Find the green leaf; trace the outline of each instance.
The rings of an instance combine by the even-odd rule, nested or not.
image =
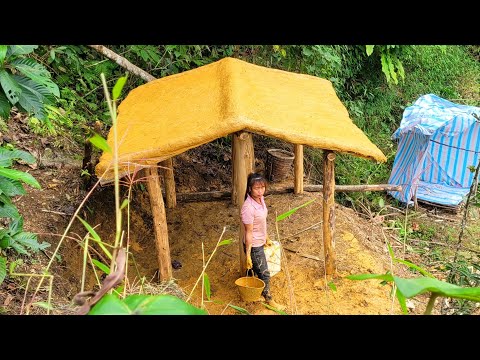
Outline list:
[[[6,56],[7,50],[7,45],[0,45],[0,66],[2,66],[4,62]],[[1,284],[1,280],[0,282]]]
[[[11,107],[12,107],[10,103],[6,97],[3,92],[0,92],[0,118],[7,119],[9,118]]]
[[[95,265],[106,274],[110,274],[110,270],[108,266],[107,266],[101,262],[95,259],[92,259],[93,264]]]
[[[205,310],[199,309],[176,297],[171,295],[159,295],[155,296],[149,295],[130,295],[125,300],[125,304],[127,304],[132,313],[138,315],[204,315],[208,313]]]
[[[206,272],[204,272],[203,278],[204,282],[205,292],[206,295],[208,300],[210,300],[211,296],[211,292],[210,281],[208,276]]]
[[[366,52],[367,56],[369,56],[373,53],[374,47],[376,45],[366,45]]]
[[[459,286],[435,279],[436,278],[423,277],[411,279],[405,279],[394,277],[394,281],[398,288],[407,299],[423,293],[428,292],[436,293],[440,296],[462,299],[480,302],[480,287],[463,288]]]
[[[20,216],[17,209],[13,204],[7,203],[1,203],[0,201],[0,218],[4,217],[7,218],[16,218]]]
[[[288,217],[300,209],[308,205],[316,200],[315,198],[299,206],[284,213],[278,216],[277,216],[276,220],[277,222],[282,220]]]
[[[387,82],[390,82],[391,76],[390,78],[390,73],[387,61],[385,54],[382,53],[381,55],[381,59],[382,71],[385,75],[387,79]]]
[[[228,245],[232,243],[233,239],[224,239],[226,240],[222,240],[218,245],[219,246]]]
[[[2,284],[6,276],[6,258],[0,256],[0,285]]]
[[[37,46],[39,45],[10,45],[8,49],[8,54],[9,56],[16,55],[24,55],[28,54],[32,52],[39,47]]]
[[[126,303],[119,299],[115,296],[111,294],[106,294],[99,300],[89,312],[88,315],[129,315],[133,313],[129,308]]]
[[[0,167],[8,167],[12,166],[12,161],[15,160],[22,160],[28,163],[34,163],[36,162],[36,158],[34,156],[27,152],[22,150],[14,149],[13,150],[7,149],[3,147],[0,147]]]
[[[432,274],[420,267],[406,260],[398,259],[395,258],[394,261],[401,263],[409,267],[419,271],[422,275],[432,278],[435,278]]]
[[[387,246],[389,254],[392,260],[395,259],[395,256],[392,248],[390,244],[390,243],[387,242]]]
[[[393,279],[392,275],[387,273],[388,274],[359,274],[346,276],[347,279],[354,280],[362,280],[377,279],[387,281],[393,281]]]
[[[23,225],[24,223],[23,218],[22,216],[18,216],[20,217],[16,218],[10,222],[9,227],[9,231],[12,236],[17,233],[23,231]]]
[[[12,242],[11,245],[12,248],[20,254],[21,254],[25,255],[30,256],[30,253],[26,250],[22,244],[16,242]]]
[[[103,242],[102,242],[100,237],[92,227],[84,220],[77,215],[77,217],[82,223],[88,231],[92,236],[93,240],[97,242],[106,255],[111,261],[112,257],[112,256],[108,249],[104,246]]]
[[[5,230],[5,231],[0,237],[0,249],[6,249],[10,247],[13,240],[10,234],[6,233],[6,231],[5,229],[1,229],[3,230],[1,231]]]
[[[37,240],[37,235],[33,233],[28,232],[24,232],[22,231],[12,236],[16,244],[20,244],[27,247],[31,250],[35,252],[48,248],[51,244],[45,241],[41,243],[40,244]]]
[[[42,98],[40,98],[33,92],[28,89],[24,88],[19,96],[18,103],[25,112],[32,114],[37,118],[41,120],[47,120],[47,114],[44,107],[44,103],[42,102]]]
[[[28,173],[22,171],[11,169],[4,168],[0,168],[0,176],[2,176],[15,180],[23,181],[25,183],[35,188],[40,189],[41,189],[41,187],[37,180],[31,175]]]
[[[241,313],[241,314],[250,315],[250,314],[246,309],[233,305],[229,304],[227,305],[234,309]]]
[[[112,93],[113,100],[117,100],[120,97],[121,93],[122,90],[127,80],[128,74],[127,72],[127,75],[119,78],[113,88]]]
[[[330,281],[328,284],[329,288],[333,291],[337,291],[337,289],[333,281]]]
[[[48,310],[53,310],[53,309],[52,305],[46,302],[36,302],[31,305],[33,305],[43,308],[44,308]]]
[[[93,137],[89,138],[89,141],[96,147],[105,152],[112,152],[112,151],[106,140],[101,136],[100,135],[95,133]]]
[[[7,73],[4,69],[0,70],[0,84],[3,89],[6,96],[12,105],[15,105],[19,100],[19,95],[21,92],[21,90],[17,83],[15,82],[9,73]]]
[[[11,62],[11,65],[15,67],[20,73],[31,79],[35,83],[42,85],[48,90],[48,92],[56,96],[56,97],[60,97],[59,87],[50,79],[51,76],[47,69],[41,64],[30,58],[20,58]]]
[[[16,180],[10,179],[0,176],[0,191],[4,193],[6,195],[10,197],[12,197],[18,195],[24,195],[26,192],[24,188],[20,182]]]
[[[124,200],[121,205],[120,208],[121,211],[123,209],[128,205],[129,201],[128,199],[124,199]]]
[[[401,309],[403,313],[404,314],[408,314],[408,310],[406,304],[406,299],[405,297],[397,287],[396,289],[396,296],[399,302]]]

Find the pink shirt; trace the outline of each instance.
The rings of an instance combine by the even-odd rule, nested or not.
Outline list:
[[[267,231],[267,217],[268,211],[263,195],[261,199],[262,204],[257,203],[254,199],[247,195],[247,198],[244,203],[241,210],[241,218],[243,224],[253,224],[253,234],[252,247],[257,247],[262,246],[266,243]],[[245,239],[242,240],[245,242]]]

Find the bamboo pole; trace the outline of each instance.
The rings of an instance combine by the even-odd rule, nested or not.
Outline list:
[[[295,144],[294,151],[295,156],[294,161],[294,193],[297,194],[302,194],[304,190],[303,177],[304,173],[303,164],[303,145]]]
[[[238,206],[239,212],[240,227],[239,232],[240,276],[243,276],[246,272],[246,255],[243,248],[244,228],[240,218],[241,209],[244,202],[244,198],[247,182],[248,174],[253,171],[254,152],[253,151],[253,142],[252,135],[247,132],[238,132],[233,134],[232,143],[232,203]]]
[[[158,175],[157,167],[153,166],[144,170],[147,178],[147,188],[150,198],[154,228],[155,238],[155,242],[159,271],[159,278],[160,282],[170,280],[172,277],[172,271],[168,235],[168,231],[166,217],[166,213],[162,196],[160,179]]]
[[[173,158],[169,158],[161,162],[160,164],[163,168],[162,167],[162,172],[164,179],[166,204],[167,208],[171,209],[176,207],[176,194],[174,177],[173,164]]]
[[[335,190],[334,163],[335,155],[333,151],[328,150],[324,150],[323,155],[324,168],[323,181],[324,188],[323,189],[323,235],[325,264],[325,269],[327,280],[331,280],[335,273],[335,242],[334,238],[335,222],[335,215],[334,211],[335,207],[335,202],[334,198]]]

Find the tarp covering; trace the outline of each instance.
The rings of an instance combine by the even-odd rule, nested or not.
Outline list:
[[[428,94],[420,97],[413,105],[405,109],[400,126],[392,137],[399,141],[391,175],[388,184],[402,185],[402,192],[394,191],[388,193],[404,203],[410,203],[416,191],[417,199],[440,205],[457,206],[464,200],[470,189],[474,176],[471,167],[476,167],[479,161],[480,143],[480,122],[473,116],[474,112],[480,118],[480,107],[456,104],[432,94]]]
[[[119,145],[118,152],[121,175],[133,171],[136,165],[152,165],[193,148],[240,130],[245,130],[274,137],[292,143],[349,153],[358,156],[384,162],[386,157],[351,120],[345,107],[337,96],[330,81],[312,76],[273,69],[255,65],[229,57],[196,69],[158,79],[132,90],[118,108],[117,128]],[[113,179],[112,154],[104,151],[96,168],[96,175],[104,181]],[[107,139],[108,143],[113,150],[113,130],[111,129]]]

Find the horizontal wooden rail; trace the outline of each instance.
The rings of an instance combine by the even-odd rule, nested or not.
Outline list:
[[[211,191],[209,192],[176,193],[177,200],[183,202],[208,201],[216,201],[231,198],[231,191]],[[335,192],[368,191],[401,191],[402,189],[401,185],[377,184],[372,185],[335,185]],[[277,188],[270,186],[268,189],[267,194],[276,195],[276,194],[293,193],[293,187],[282,187]],[[323,185],[304,185],[304,191],[311,192],[318,192],[323,191]]]

